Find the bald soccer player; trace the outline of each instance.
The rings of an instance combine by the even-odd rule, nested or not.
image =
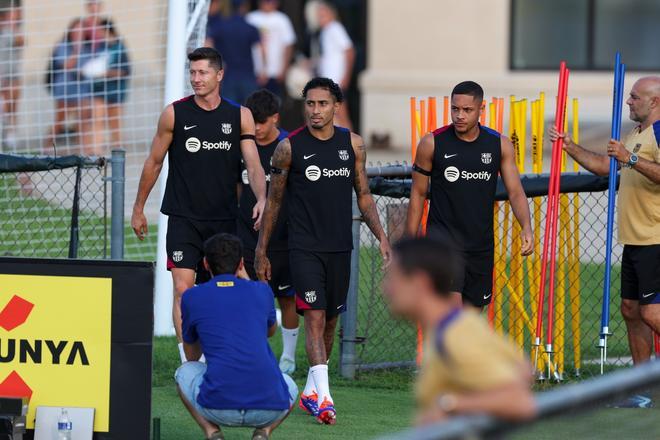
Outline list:
[[[649,360],[653,349],[653,331],[660,333],[660,76],[650,76],[639,79],[633,86],[626,102],[630,112],[630,119],[638,123],[623,141],[610,140],[607,146],[607,155],[595,153],[575,144],[566,133],[558,133],[552,128],[549,133],[552,142],[559,137],[563,138],[565,151],[589,171],[602,176],[608,176],[610,157],[617,159],[621,171],[617,211],[618,215],[618,240],[624,246],[621,273],[621,312],[626,323],[633,362],[638,364]],[[653,403],[647,395],[636,395],[620,406],[633,407],[650,407]]]

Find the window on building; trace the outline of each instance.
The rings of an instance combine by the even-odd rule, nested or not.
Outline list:
[[[556,69],[561,60],[565,60],[572,70],[611,70],[615,52],[620,51],[628,70],[660,70],[660,0],[511,0],[511,38],[510,65],[513,70],[537,70]]]

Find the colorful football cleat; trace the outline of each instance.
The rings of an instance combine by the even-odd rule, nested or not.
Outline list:
[[[318,408],[318,412],[316,416],[317,421],[322,424],[333,425],[336,423],[336,411],[333,402],[325,398],[322,403]]]
[[[316,417],[319,411],[318,402],[318,397],[315,391],[313,394],[307,395],[301,394],[299,402],[299,408],[301,409],[310,415]]]

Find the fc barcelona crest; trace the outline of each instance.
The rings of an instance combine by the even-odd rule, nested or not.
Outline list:
[[[339,154],[339,158],[344,161],[347,161],[349,158],[349,154],[347,150],[339,150],[338,152]]]
[[[221,126],[222,133],[227,135],[232,133],[232,125],[229,123],[222,123]]]
[[[482,153],[481,155],[481,159],[482,163],[486,164],[490,164],[492,161],[492,153]]]

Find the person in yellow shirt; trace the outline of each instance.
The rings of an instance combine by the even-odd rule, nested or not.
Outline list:
[[[484,413],[507,420],[523,420],[533,417],[536,412],[536,405],[531,391],[532,369],[512,343],[503,337],[494,333],[483,319],[473,310],[463,309],[456,305],[451,296],[451,279],[454,268],[459,262],[456,255],[445,243],[427,238],[409,238],[398,242],[394,247],[393,259],[384,278],[384,293],[392,313],[421,324],[425,330],[426,342],[423,361],[416,385],[418,409],[417,423],[424,424],[441,420],[449,416],[461,414]]]
[[[623,141],[610,140],[607,147],[607,155],[595,153],[575,144],[567,134],[551,129],[549,133],[551,142],[561,136],[564,141],[564,149],[585,168],[596,175],[608,176],[610,156],[617,160],[621,169],[618,202],[618,241],[624,245],[621,273],[621,312],[626,323],[633,362],[637,364],[649,360],[653,349],[652,331],[660,332],[660,76],[650,76],[639,79],[633,86],[626,102],[630,111],[630,119],[638,123]],[[643,396],[638,396],[637,406],[645,407],[651,404],[651,400]]]

